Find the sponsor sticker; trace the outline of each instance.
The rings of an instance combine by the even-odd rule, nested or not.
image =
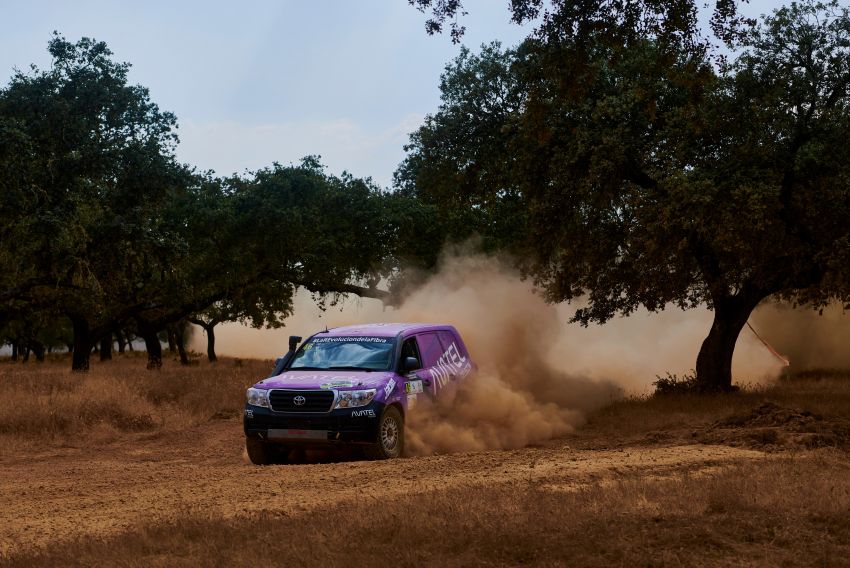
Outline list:
[[[416,404],[417,399],[417,395],[415,394],[410,394],[408,395],[407,396],[407,405],[409,410],[414,408]]]
[[[416,394],[424,392],[423,384],[421,380],[408,380],[405,385],[405,392],[408,394],[414,395],[414,400]],[[410,397],[407,398],[410,400]]]
[[[391,378],[384,388],[385,398],[388,398],[395,388],[396,384],[393,378]]]
[[[360,343],[376,343],[385,344],[391,342],[391,338],[384,337],[364,336],[361,337],[357,336],[342,336],[336,337],[330,336],[332,337],[319,337],[311,339],[312,343]]]
[[[375,410],[369,409],[364,409],[366,410],[352,411],[351,416],[354,417],[364,417],[362,416],[371,417],[375,417],[376,415],[374,411]]]
[[[321,374],[299,374],[295,372],[288,372],[277,377],[284,380],[315,381],[323,380],[329,383],[346,380],[347,380],[353,384],[356,377],[349,375],[342,375],[338,374],[329,376],[327,373]]]
[[[249,419],[253,419],[253,410],[249,409],[246,409],[245,412],[245,416]]]
[[[354,386],[353,381],[349,380],[336,380],[327,382],[320,385],[320,389],[329,389],[346,387],[350,387]]]
[[[444,388],[451,378],[451,380],[464,377],[470,373],[472,368],[471,364],[466,357],[461,354],[457,345],[453,342],[440,357],[435,366],[430,369],[430,373],[434,379],[433,385],[435,394],[439,388]]]

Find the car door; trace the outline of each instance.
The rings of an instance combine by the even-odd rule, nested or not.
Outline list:
[[[459,378],[465,377],[473,369],[464,345],[449,331],[430,331],[416,334],[406,340],[402,347],[402,362],[406,356],[416,356],[422,367],[407,376],[405,391],[408,395],[408,404],[416,401],[418,395],[423,393],[431,399],[448,395],[455,387]]]
[[[444,375],[438,366],[439,361],[443,351],[442,345],[436,332],[426,332],[417,334],[415,337],[417,343],[421,358],[422,369],[416,374],[423,379],[427,387],[426,391],[432,396],[436,396],[439,392],[447,383],[448,377]]]
[[[436,332],[423,332],[410,337],[402,344],[401,361],[410,356],[416,357],[420,364],[420,368],[408,374],[406,378],[405,390],[408,395],[408,403],[416,400],[416,396],[422,394],[433,399],[448,381],[448,376],[443,373],[437,365],[443,352],[443,349]]]

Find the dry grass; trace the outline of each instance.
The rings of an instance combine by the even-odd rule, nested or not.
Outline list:
[[[137,526],[117,536],[60,541],[48,549],[23,551],[0,559],[0,564],[15,566],[177,566],[254,564],[289,565],[558,565],[604,566],[661,565],[717,566],[764,565],[850,565],[850,453],[838,450],[798,451],[798,447],[769,458],[692,471],[686,467],[666,473],[617,472],[581,486],[562,478],[452,490],[423,484],[422,492],[399,499],[380,499],[365,493],[361,501],[293,515],[265,513],[226,519],[200,510],[185,511],[179,523]],[[226,360],[184,368],[170,359],[159,373],[146,371],[143,358],[130,356],[94,366],[89,374],[71,374],[66,358],[39,365],[0,364],[0,436],[0,440],[64,440],[89,436],[106,427],[117,433],[179,431],[182,426],[238,415],[246,387],[268,372],[270,362]],[[638,398],[616,402],[590,416],[588,425],[566,443],[590,447],[699,441],[691,432],[715,432],[717,425],[738,425],[730,416],[745,416],[767,400],[840,422],[850,420],[850,373],[824,372],[788,379],[769,387],[749,388],[727,395],[704,396],[682,395]]]
[[[44,363],[15,364],[8,361],[0,364],[0,435],[9,438],[35,438],[62,442],[71,437],[78,438],[96,430],[105,428],[120,432],[157,431],[167,425],[182,426],[198,423],[214,418],[238,416],[244,399],[244,389],[266,375],[271,366],[268,362],[225,359],[214,365],[204,362],[187,368],[172,360],[166,360],[160,371],[146,371],[144,354],[129,354],[108,362],[94,361],[89,373],[71,373],[68,357],[56,357]]]
[[[57,356],[44,363],[16,364],[0,360],[0,436],[50,438],[58,440],[85,435],[89,431],[106,426],[120,432],[153,431],[168,425],[179,427],[212,419],[238,416],[244,400],[244,389],[269,373],[272,363],[267,361],[223,359],[214,365],[204,360],[193,366],[180,366],[176,359],[166,359],[160,372],[145,370],[145,353],[129,353],[103,364],[93,359],[91,372],[83,374],[70,373],[68,356]],[[748,387],[734,393],[704,396],[687,394],[630,398],[615,402],[592,414],[581,434],[596,442],[600,437],[615,442],[632,442],[636,438],[678,436],[737,414],[745,413],[767,400],[820,415],[850,419],[850,372],[828,370],[808,373],[764,387]]]
[[[783,458],[757,464],[742,464],[711,472],[683,473],[664,478],[623,477],[615,481],[562,492],[545,484],[431,491],[397,500],[377,502],[366,495],[361,503],[347,503],[322,511],[288,517],[269,514],[227,520],[206,518],[196,514],[168,526],[144,526],[107,540],[76,540],[45,551],[6,558],[10,566],[87,566],[304,565],[347,566],[396,564],[403,566],[436,565],[456,566],[535,565],[627,566],[640,565],[738,566],[743,565],[846,565],[850,556],[850,465],[845,454],[822,452],[803,458]]]
[[[747,386],[736,392],[725,394],[706,395],[684,394],[638,397],[630,398],[615,402],[592,414],[582,434],[595,440],[603,436],[615,443],[628,443],[647,438],[658,440],[691,435],[694,431],[735,415],[745,414],[766,401],[771,401],[783,407],[793,408],[832,418],[850,419],[850,371],[826,370],[817,372],[811,371],[799,376],[792,376],[767,386]]]

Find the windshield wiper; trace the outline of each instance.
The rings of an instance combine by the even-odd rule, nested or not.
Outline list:
[[[306,366],[299,366],[297,367],[291,367],[286,370],[324,370],[328,369],[326,367]]]
[[[365,367],[353,366],[331,366],[326,368],[329,370],[358,370],[362,371],[371,372],[375,369]]]

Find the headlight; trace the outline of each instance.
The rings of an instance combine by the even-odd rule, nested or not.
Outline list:
[[[372,401],[376,393],[376,389],[369,389],[367,390],[341,391],[337,402],[334,408],[346,408],[359,407],[367,405]]]
[[[268,390],[263,389],[249,388],[246,393],[247,401],[248,404],[255,406],[270,408],[268,396]]]

